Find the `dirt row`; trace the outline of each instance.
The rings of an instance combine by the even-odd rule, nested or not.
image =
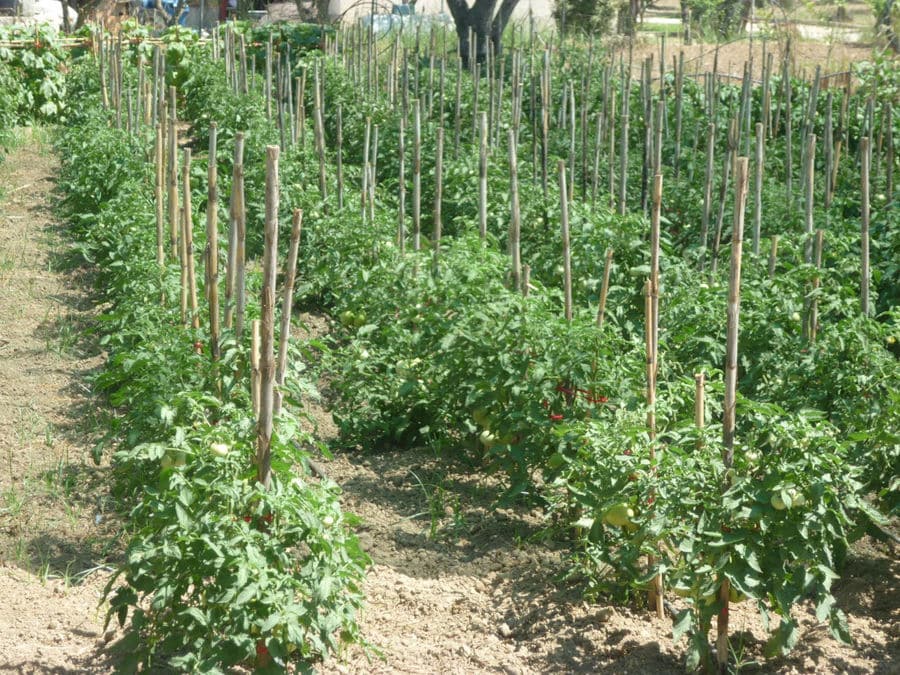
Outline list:
[[[107,469],[95,466],[89,457],[103,420],[90,393],[89,376],[102,365],[104,354],[83,331],[95,315],[88,273],[75,264],[52,211],[57,163],[41,134],[30,134],[0,167],[0,484],[0,673],[112,673],[116,662],[108,650],[115,633],[104,633],[100,592],[121,553],[122,536],[106,490]],[[319,668],[321,673],[680,673],[683,645],[672,644],[670,622],[653,619],[641,608],[584,603],[580,586],[562,580],[568,568],[565,543],[546,539],[540,510],[492,508],[498,485],[420,450],[378,454],[340,453],[323,467],[342,488],[344,507],[363,518],[357,534],[374,561],[366,582],[367,607],[361,621],[368,648],[353,648]],[[802,612],[803,638],[789,660],[754,667],[765,633],[754,610],[744,605],[735,609],[731,624],[747,671],[787,673],[891,673],[900,671],[898,566],[894,552],[868,542],[857,549],[837,592],[858,641],[855,647],[840,646],[816,623],[810,607]],[[308,402],[318,435],[327,442],[338,434],[327,410],[315,401]],[[321,335],[329,328],[322,316],[301,316],[303,334]]]

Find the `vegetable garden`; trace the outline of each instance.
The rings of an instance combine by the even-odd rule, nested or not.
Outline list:
[[[900,437],[900,217],[895,203],[900,79],[896,62],[875,60],[839,87],[821,73],[795,73],[788,52],[771,51],[738,81],[698,71],[665,49],[645,62],[580,39],[561,40],[518,27],[507,32],[504,52],[463,68],[452,37],[441,33],[372,37],[362,30],[253,29],[237,24],[202,42],[175,28],[160,41],[92,33],[92,49],[70,61],[60,139],[63,207],[80,251],[98,271],[108,365],[95,383],[115,411],[103,453],[113,453],[117,494],[134,529],[120,572],[107,588],[111,617],[127,627],[128,667],[164,662],[178,669],[217,672],[243,663],[267,673],[309,667],[348,643],[363,641],[357,622],[367,559],[339,502],[339,487],[315,471],[316,454],[330,452],[307,429],[304,400],[324,373],[342,447],[360,452],[423,446],[500,479],[497,503],[541,506],[552,529],[565,535],[586,598],[611,597],[672,617],[675,638],[684,637],[687,670],[729,668],[729,606],[753,602],[772,631],[765,656],[785,655],[799,639],[794,606],[808,600],[838,640],[853,639],[831,592],[852,543],[865,535],[894,541]],[[328,340],[290,341],[293,311],[301,306],[328,313],[336,326]]]

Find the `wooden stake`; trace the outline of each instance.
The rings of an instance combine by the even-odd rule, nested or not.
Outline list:
[[[810,343],[815,343],[818,326],[818,293],[821,283],[821,278],[819,274],[822,264],[822,260],[824,231],[818,228],[815,235],[815,264],[817,272],[812,284],[812,294],[808,319],[808,331]]]
[[[605,312],[609,287],[609,284],[614,253],[614,250],[611,246],[606,252],[603,276],[601,287],[597,317],[596,322],[598,329],[602,329],[605,318]]]
[[[729,470],[733,464],[736,415],[736,407],[740,300],[741,266],[744,222],[748,177],[748,158],[741,157],[736,161],[734,223],[732,237],[732,248],[728,303],[725,372],[725,388],[723,406],[723,464]],[[728,578],[722,576],[719,592],[719,602],[721,606],[717,619],[717,658],[720,672],[726,671],[729,655],[729,610],[730,582]],[[730,486],[726,484],[722,489],[726,489]]]
[[[772,235],[771,240],[769,257],[768,262],[768,275],[770,279],[774,279],[776,267],[778,246],[779,240],[779,235]]]
[[[566,174],[566,164],[564,160],[558,160],[560,199],[560,205],[561,211],[560,216],[563,244],[564,282],[564,314],[566,321],[571,322],[573,318],[571,258],[569,230],[567,185]]]
[[[487,228],[487,156],[488,134],[488,120],[487,113],[481,112],[479,116],[479,195],[478,210],[479,232],[482,239],[486,238]]]
[[[816,143],[816,134],[809,133],[807,140],[807,148],[805,154],[805,166],[804,171],[805,187],[805,231],[806,237],[804,245],[804,259],[807,264],[812,264],[813,258],[813,239],[814,235],[813,212],[814,190],[814,170]]]
[[[861,309],[864,316],[869,316],[870,312],[869,302],[870,264],[869,254],[870,244],[869,235],[870,213],[870,187],[869,183],[870,161],[871,156],[869,151],[870,141],[869,137],[862,137],[860,141],[861,171]]]
[[[164,146],[163,134],[161,125],[157,124],[155,128],[156,133],[155,156],[155,208],[157,243],[157,261],[161,275],[165,266],[165,224],[163,189],[165,164],[164,159]]]
[[[303,214],[301,209],[294,209],[293,214],[291,236],[288,257],[284,273],[284,282],[280,333],[276,374],[276,383],[279,388],[283,388],[285,384],[287,361],[287,355],[292,315],[293,292],[296,276],[296,270],[301,232]],[[275,392],[274,403],[274,413],[277,417],[282,407],[282,393],[280,389]]]
[[[433,219],[433,273],[435,277],[439,276],[440,270],[440,244],[442,233],[442,216],[441,212],[442,202],[442,196],[443,174],[442,170],[443,158],[444,130],[442,127],[438,127],[436,135],[436,150],[434,175],[435,183],[435,189]]]
[[[509,250],[512,266],[512,285],[514,290],[526,292],[522,289],[521,276],[520,242],[521,222],[518,179],[516,135],[514,130],[510,129],[508,135],[510,186],[510,207]]]
[[[259,420],[260,400],[260,351],[261,321],[255,318],[251,323],[251,401],[254,418]]]
[[[754,189],[754,213],[752,250],[754,255],[759,255],[762,213],[762,186],[764,166],[764,154],[765,140],[764,125],[758,122],[755,127],[756,137],[755,156]]]
[[[178,226],[179,209],[178,202],[178,184],[176,114],[176,99],[175,86],[169,88],[169,92],[168,145],[168,151],[167,155],[168,163],[168,214],[170,233],[170,243],[172,259],[179,258]]]
[[[695,403],[694,410],[695,426],[699,429],[705,428],[705,373],[698,373],[694,375],[695,383]]]
[[[414,145],[413,150],[413,246],[415,251],[421,250],[421,108],[420,101],[417,99],[413,101],[414,116],[413,141]]]
[[[200,325],[194,261],[193,242],[193,222],[191,184],[190,180],[191,152],[190,148],[185,148],[183,164],[183,207],[182,222],[183,230],[182,234],[184,255],[184,267],[186,271],[187,287],[190,303],[191,327],[197,330]]]
[[[398,151],[399,156],[398,203],[398,216],[397,235],[396,242],[401,255],[405,255],[406,235],[406,185],[405,162],[405,117],[401,116],[399,119],[399,128]]]
[[[246,218],[244,184],[243,152],[244,140],[243,133],[238,133],[235,140],[235,153],[234,180],[232,184],[232,217],[234,221],[235,233],[235,270],[234,279],[235,307],[234,330],[238,341],[242,337],[244,323],[246,303],[245,253],[246,235]]]
[[[279,195],[279,177],[278,170],[279,150],[278,146],[266,146],[266,157],[265,229],[262,290],[261,297],[261,336],[259,369],[260,377],[259,411],[257,433],[257,480],[268,489],[271,481],[271,441],[273,426],[275,371],[274,348],[274,310],[276,286]]]
[[[205,270],[206,274],[205,287],[210,316],[210,351],[212,361],[217,361],[220,355],[219,344],[220,325],[219,318],[218,277],[218,197],[217,174],[217,122],[211,122],[209,132],[208,171],[208,187],[206,217],[206,235],[207,243],[205,261]]]
[[[701,255],[700,268],[702,272],[705,266],[712,206],[712,189],[714,173],[714,157],[716,128],[715,123],[710,123],[707,128],[706,165],[704,196],[700,237]]]

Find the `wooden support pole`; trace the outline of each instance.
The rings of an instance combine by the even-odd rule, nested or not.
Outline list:
[[[479,191],[478,212],[479,232],[482,239],[486,238],[487,230],[487,193],[488,185],[487,174],[488,120],[487,113],[481,112],[479,116]]]
[[[197,330],[200,326],[193,245],[193,221],[191,183],[190,177],[191,157],[191,149],[186,147],[183,151],[184,156],[183,163],[183,193],[182,234],[184,257],[184,268],[186,272],[187,288],[190,304],[191,327]]]
[[[279,175],[278,170],[279,146],[266,146],[266,159],[265,220],[263,272],[261,299],[261,330],[259,372],[259,410],[257,432],[257,480],[268,489],[271,481],[271,441],[273,426],[275,371],[274,346],[274,311],[276,288],[279,195]]]
[[[564,311],[565,320],[571,322],[573,318],[572,285],[570,238],[568,212],[569,208],[566,173],[566,164],[564,160],[559,160],[558,165],[560,200],[560,219],[563,243]]]
[[[282,407],[282,393],[279,388],[284,387],[286,379],[287,359],[288,343],[289,345],[293,300],[293,291],[295,283],[303,213],[301,209],[294,209],[292,219],[292,228],[288,256],[284,272],[284,282],[280,331],[275,381],[280,390],[275,391],[274,404],[274,413],[277,417]]]
[[[176,116],[176,89],[172,85],[169,89],[168,124],[168,132],[167,136],[168,146],[167,158],[168,162],[167,184],[168,188],[168,216],[170,232],[170,242],[172,259],[179,259],[178,226],[179,209],[178,200],[178,170]]]
[[[511,257],[511,266],[512,286],[515,291],[522,291],[521,274],[520,242],[521,228],[521,215],[520,211],[516,135],[515,131],[511,129],[508,132],[508,137],[510,184],[510,211],[509,244],[509,253]]]
[[[218,266],[218,196],[217,173],[217,122],[211,122],[209,130],[209,143],[207,177],[208,184],[206,218],[206,235],[207,243],[205,261],[205,287],[210,317],[210,352],[212,361],[217,361],[220,356],[219,338],[220,328],[218,284],[219,275]]]
[[[869,151],[870,141],[869,137],[863,137],[860,141],[861,171],[861,310],[864,316],[869,316],[870,312],[869,294],[870,274],[870,258],[869,254],[870,246],[869,230],[870,220],[870,188],[869,179],[871,155]]]
[[[765,149],[765,138],[764,125],[758,122],[755,127],[756,137],[754,173],[754,215],[752,237],[753,235],[752,248],[754,256],[759,254],[761,230],[762,212],[762,187],[765,157],[764,153]]]
[[[435,188],[433,218],[433,273],[436,278],[440,273],[440,247],[442,232],[442,219],[443,157],[444,131],[443,127],[438,127],[436,134],[435,167],[434,172]]]
[[[604,323],[611,271],[614,254],[614,249],[611,247],[606,250],[603,276],[601,286],[598,309],[596,320],[597,329],[602,329]]]
[[[733,465],[736,416],[736,407],[739,329],[740,321],[740,299],[741,269],[744,221],[748,181],[748,158],[739,157],[735,167],[735,200],[728,298],[725,373],[725,388],[723,406],[723,463],[727,470]],[[717,659],[720,672],[726,672],[729,656],[729,612],[730,580],[723,576],[720,580],[719,599],[720,609],[717,619]],[[726,482],[722,489],[726,491],[730,485]]]
[[[158,123],[155,128],[156,135],[155,154],[155,189],[154,193],[157,242],[157,263],[162,275],[165,265],[165,208],[163,192],[165,164],[164,157],[164,142],[162,126]]]

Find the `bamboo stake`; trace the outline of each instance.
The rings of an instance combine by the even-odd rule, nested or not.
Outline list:
[[[419,251],[421,247],[421,109],[419,99],[414,99],[413,104],[414,115],[413,140],[414,144],[413,151],[413,247],[415,251]]]
[[[701,257],[700,266],[701,272],[705,268],[706,252],[707,248],[712,205],[712,192],[714,165],[714,161],[716,126],[715,123],[710,123],[707,128],[706,167],[704,190],[704,196],[700,235]]]
[[[785,82],[785,175],[786,203],[789,210],[792,202],[792,185],[793,163],[792,140],[791,99],[791,82],[789,76]]]
[[[893,129],[893,115],[891,102],[887,100],[883,114],[884,119],[882,126],[885,134],[886,152],[885,150],[886,167],[885,192],[889,205],[894,205],[894,152]]]
[[[805,231],[806,237],[804,245],[804,259],[807,264],[812,264],[813,258],[813,241],[814,233],[813,212],[814,190],[814,172],[816,141],[816,134],[809,133],[807,140],[807,148],[805,154],[805,166],[804,170],[805,186]]]
[[[251,323],[251,400],[253,415],[255,419],[259,420],[260,402],[260,351],[261,321],[255,318]]]
[[[285,385],[287,362],[287,355],[292,315],[293,292],[295,281],[303,214],[301,209],[293,209],[292,226],[288,257],[284,273],[284,281],[280,333],[275,381],[279,388],[274,394],[274,415],[278,415],[282,409],[283,396],[280,390]]]
[[[485,239],[487,232],[487,156],[488,134],[488,118],[487,113],[481,112],[479,116],[479,191],[478,212],[479,232],[482,239]]]
[[[232,190],[229,207],[229,225],[228,230],[225,290],[225,303],[224,324],[225,328],[232,328],[233,324],[235,276],[237,245],[237,233],[234,202],[235,186],[238,181],[238,170],[242,163],[243,141],[243,134],[239,132],[235,136],[234,159],[233,163],[234,171],[232,179]]]
[[[701,372],[694,375],[695,383],[695,397],[694,418],[695,426],[699,429],[705,428],[705,374]]]
[[[183,209],[182,222],[183,228],[182,237],[184,242],[183,247],[185,257],[184,262],[187,278],[187,285],[190,303],[191,327],[198,330],[200,323],[194,261],[192,200],[190,176],[191,158],[191,149],[185,147],[183,163]]]
[[[443,170],[442,172],[443,157],[444,131],[443,127],[438,127],[436,135],[436,151],[434,175],[435,183],[435,189],[433,219],[433,273],[436,278],[440,273],[440,244],[442,233],[442,216],[441,212],[442,202]]]
[[[560,219],[563,243],[564,281],[564,302],[565,320],[570,323],[573,318],[571,258],[569,230],[567,186],[566,173],[566,164],[564,160],[558,160],[560,199]]]
[[[759,255],[762,213],[762,186],[764,167],[764,158],[765,138],[764,125],[761,123],[756,123],[755,129],[756,135],[754,185],[754,210],[752,250],[754,255]]]
[[[220,355],[219,344],[220,325],[219,314],[218,283],[219,272],[218,267],[218,196],[217,173],[217,122],[211,122],[209,134],[208,169],[208,188],[206,218],[206,235],[207,241],[205,269],[206,273],[205,289],[209,306],[210,320],[210,349],[212,361],[217,361]]]
[[[730,179],[732,166],[737,152],[737,144],[738,118],[733,118],[730,124],[728,136],[728,148],[725,160],[723,164],[723,174],[719,192],[719,205],[716,224],[711,263],[711,275],[716,275],[724,218],[724,213],[728,187]]]
[[[519,195],[517,153],[516,135],[514,130],[509,130],[508,135],[510,186],[510,207],[509,252],[511,256],[512,270],[512,285],[514,290],[526,292],[522,287],[521,278],[521,268],[520,245],[521,221]]]
[[[675,85],[676,107],[675,153],[674,160],[674,177],[677,179],[680,173],[680,161],[682,137],[683,91],[684,69],[684,53],[682,50],[679,54],[676,70]]]
[[[344,187],[343,164],[343,153],[342,149],[343,143],[343,124],[342,105],[338,104],[336,110],[337,121],[336,148],[336,163],[337,187],[338,209],[342,211],[344,202]]]
[[[623,87],[622,100],[622,108],[620,116],[621,124],[622,128],[620,134],[620,159],[618,213],[625,216],[627,205],[626,206],[627,183],[628,151],[629,122],[630,84],[630,71]]]
[[[611,246],[606,252],[603,276],[602,281],[596,323],[598,329],[602,329],[605,318],[605,312],[607,301],[612,264],[613,262],[614,250]]]
[[[155,128],[156,133],[155,156],[155,206],[157,249],[157,262],[162,276],[165,265],[165,221],[163,192],[165,161],[164,163],[164,144],[162,126],[158,122]]]
[[[170,232],[170,242],[172,258],[179,258],[178,227],[178,216],[179,212],[178,199],[178,182],[176,116],[176,98],[175,87],[171,86],[169,92],[168,144],[168,216]]]
[[[740,302],[741,266],[744,223],[748,176],[748,158],[741,157],[736,161],[734,223],[732,237],[732,250],[728,300],[725,375],[725,389],[723,405],[723,462],[727,470],[733,466],[736,407]],[[717,619],[717,658],[720,671],[724,672],[727,667],[729,652],[728,644],[730,580],[723,576],[719,592],[719,602],[721,606]]]
[[[396,242],[401,255],[405,255],[406,237],[406,180],[405,157],[405,128],[406,120],[404,116],[400,116],[399,121],[399,129],[398,152],[399,158],[398,203],[398,216],[397,235]]]
[[[257,480],[267,489],[271,481],[271,440],[273,428],[275,370],[274,347],[274,310],[276,287],[279,191],[279,175],[278,170],[279,150],[278,146],[267,146],[266,153],[265,237],[263,267],[263,281],[261,297],[261,334],[259,372],[260,385],[258,426],[257,433]],[[287,321],[291,320],[288,314]]]
[[[616,90],[611,88],[609,108],[608,131],[608,162],[607,167],[608,171],[609,191],[609,205],[610,209],[615,208],[616,198],[616,182],[615,159],[616,135],[615,117],[616,107]]]
[[[779,239],[779,235],[773,235],[771,238],[770,250],[768,262],[768,275],[770,279],[774,279],[776,269],[777,255]]]
[[[864,316],[869,316],[870,312],[869,301],[870,266],[869,253],[870,244],[869,237],[870,211],[870,187],[869,183],[870,161],[870,155],[869,151],[870,141],[869,137],[862,137],[860,141],[861,167],[861,309]]]
[[[235,152],[234,179],[232,186],[232,216],[235,228],[235,272],[234,276],[235,286],[235,311],[234,326],[235,336],[239,341],[243,334],[246,303],[246,273],[245,256],[246,234],[246,219],[243,158],[244,140],[243,133],[238,133],[235,140]]]
[[[833,109],[833,93],[829,90],[826,100],[826,104],[824,136],[824,171],[825,175],[824,198],[824,206],[827,211],[830,207],[831,201],[831,185],[834,156]]]
[[[815,343],[818,327],[818,293],[821,283],[821,278],[819,274],[822,264],[824,230],[818,229],[815,236],[815,264],[817,272],[813,280],[808,322],[809,326],[808,330],[810,343]]]

